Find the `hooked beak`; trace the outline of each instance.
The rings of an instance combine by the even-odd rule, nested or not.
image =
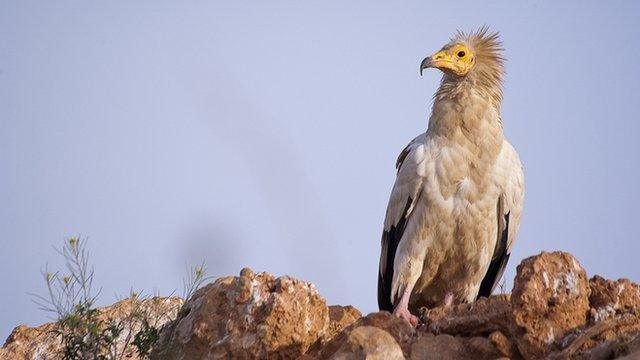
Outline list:
[[[425,69],[430,68],[435,66],[435,64],[431,56],[429,56],[422,60],[421,64],[420,65],[420,75],[422,76],[424,68]]]
[[[444,71],[447,69],[451,69],[451,60],[448,54],[443,50],[442,50],[426,58],[421,62],[420,67],[420,74],[422,75],[423,70],[427,68],[436,68]]]

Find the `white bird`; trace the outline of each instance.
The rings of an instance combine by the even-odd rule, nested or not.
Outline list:
[[[384,224],[378,282],[378,301],[380,309],[390,311],[415,325],[418,319],[413,315],[420,307],[474,301],[480,296],[489,296],[502,276],[518,230],[524,199],[524,177],[519,156],[504,136],[500,109],[502,97],[503,56],[498,33],[491,33],[484,27],[473,33],[467,34],[460,32],[438,52],[422,61],[419,69],[436,68],[444,72],[440,86],[435,95],[427,131],[413,139],[400,154],[396,163],[397,177],[391,193]]]

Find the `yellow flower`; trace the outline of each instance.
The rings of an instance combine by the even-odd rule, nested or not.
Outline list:
[[[204,268],[202,267],[197,267],[195,273],[196,278],[199,279],[203,277],[205,272]]]
[[[70,237],[68,240],[69,244],[71,247],[75,247],[77,246],[79,241],[78,237]]]

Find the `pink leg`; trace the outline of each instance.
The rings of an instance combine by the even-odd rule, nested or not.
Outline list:
[[[454,297],[453,293],[449,292],[447,292],[443,300],[443,307],[445,308],[449,308],[451,307],[453,303]]]
[[[408,304],[412,289],[413,289],[413,284],[406,287],[399,302],[396,305],[393,314],[398,317],[402,318],[408,321],[412,326],[416,326],[418,322],[417,316],[412,315],[408,309]]]

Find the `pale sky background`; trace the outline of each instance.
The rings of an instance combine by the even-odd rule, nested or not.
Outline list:
[[[640,280],[638,227],[640,130],[640,1],[513,2],[443,1],[380,2],[362,1],[204,1],[200,2],[110,1],[98,4],[81,1],[0,1],[0,256],[0,339],[21,323],[35,325],[48,319],[30,300],[29,292],[45,293],[39,270],[47,263],[52,270],[62,265],[51,245],[60,246],[65,236],[87,235],[103,305],[134,288],[166,294],[180,287],[186,264],[206,263],[212,275],[237,274],[243,266],[313,281],[330,303],[353,304],[366,313],[376,310],[376,281],[382,220],[394,176],[394,159],[407,142],[426,128],[432,95],[442,75],[432,69],[420,78],[417,68],[422,58],[440,48],[457,29],[470,30],[485,24],[501,32],[508,60],[503,113],[506,134],[520,154],[525,167],[527,190],[523,223],[506,275],[510,283],[520,259],[544,250],[563,250],[573,252],[591,274]]]

